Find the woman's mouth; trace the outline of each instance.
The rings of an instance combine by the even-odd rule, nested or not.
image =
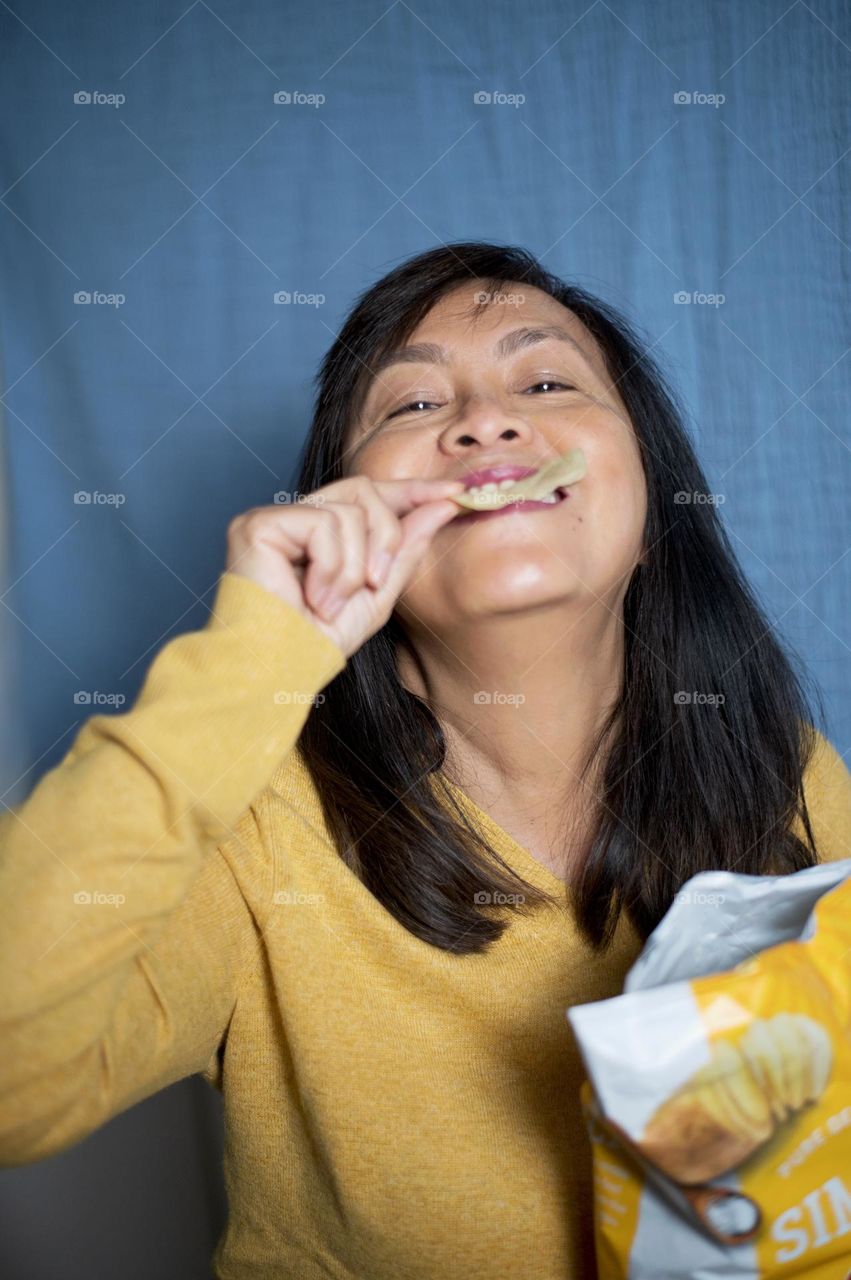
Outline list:
[[[519,510],[526,511],[558,505],[569,495],[569,487],[584,476],[587,468],[586,459],[581,449],[573,449],[566,454],[550,460],[535,471],[518,479],[510,478],[495,480],[479,485],[471,485],[462,493],[452,496],[452,500],[466,510],[457,517],[465,519],[491,517]]]

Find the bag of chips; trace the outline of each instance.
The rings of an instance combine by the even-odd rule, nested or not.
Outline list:
[[[851,858],[776,877],[705,871],[687,882],[628,974],[623,995],[566,1011],[589,1073],[581,1094],[593,1150],[596,1247],[600,1280],[702,1280],[808,1276],[824,1280],[851,1280],[851,862]]]

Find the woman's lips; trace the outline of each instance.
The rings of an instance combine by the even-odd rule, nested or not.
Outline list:
[[[491,467],[469,472],[460,478],[468,488],[472,486],[478,486],[488,482],[499,482],[505,479],[518,480],[536,473],[540,468],[542,464],[529,465],[507,464],[500,464]]]
[[[486,472],[471,473],[467,476],[465,492],[451,495],[452,500],[464,509],[478,512],[499,510],[506,504],[537,501],[555,505],[559,497],[567,493],[568,488],[584,477],[588,466],[581,448],[574,448],[563,454],[551,459],[523,477],[511,476],[496,479],[497,471],[524,470],[503,464],[490,470],[494,478],[482,484],[476,484],[475,477]]]

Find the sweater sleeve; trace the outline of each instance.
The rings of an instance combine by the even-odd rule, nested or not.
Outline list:
[[[66,1149],[136,1102],[185,1076],[204,1070],[215,1083],[214,1060],[236,1000],[239,976],[259,938],[249,904],[239,886],[243,876],[264,884],[266,860],[252,803],[294,746],[317,693],[346,665],[342,651],[304,616],[252,581],[228,571],[221,576],[206,627],[169,640],[151,664],[137,699],[125,714],[92,716],[82,724],[65,758],[43,776],[24,802],[0,817],[0,1167],[30,1163]]]

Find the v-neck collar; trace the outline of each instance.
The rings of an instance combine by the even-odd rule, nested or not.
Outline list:
[[[455,783],[440,770],[440,777],[448,786],[457,800],[470,811],[500,853],[513,868],[532,883],[557,897],[559,901],[569,903],[572,898],[572,891],[567,883],[556,876],[483,810]]]

